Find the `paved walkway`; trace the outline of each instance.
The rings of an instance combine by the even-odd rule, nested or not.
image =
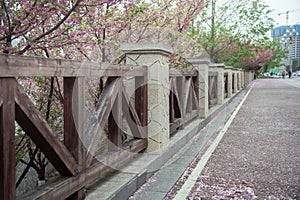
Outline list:
[[[252,87],[240,104],[227,122],[222,122],[222,116],[231,112],[230,107],[214,119],[209,126],[203,129],[199,134],[207,134],[209,127],[218,127],[219,133],[215,134],[207,148],[199,152],[198,144],[202,142],[195,137],[182,153],[176,156],[142,186],[130,199],[237,199],[300,199],[300,79],[286,79],[282,80],[266,79],[253,81]]]

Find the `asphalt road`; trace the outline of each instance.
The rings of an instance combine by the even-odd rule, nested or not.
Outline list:
[[[215,150],[212,154],[197,180],[187,199],[277,199],[300,199],[300,79],[259,79],[254,82],[254,86]]]

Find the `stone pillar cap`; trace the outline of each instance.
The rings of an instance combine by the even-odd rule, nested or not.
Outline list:
[[[124,43],[120,45],[120,50],[124,52],[126,54],[138,54],[136,53],[152,54],[156,53],[161,54],[168,56],[173,53],[173,50],[171,46],[165,44],[159,43]]]

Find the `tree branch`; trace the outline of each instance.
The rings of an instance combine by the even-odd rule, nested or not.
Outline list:
[[[31,157],[29,163],[26,163],[27,166],[26,167],[19,178],[16,183],[16,188],[18,188],[18,187],[25,177],[29,170],[32,165],[33,161],[33,159],[37,153],[38,152],[38,148],[36,147],[33,154],[34,154],[32,159]],[[22,162],[24,163],[22,159],[21,162]]]
[[[83,0],[77,0],[77,1],[74,5],[64,17],[61,21],[57,23],[54,27],[44,33],[32,40],[34,42],[35,42],[48,35],[60,27],[74,11]],[[20,51],[16,54],[20,54],[20,55],[25,53],[25,52],[33,45],[29,44],[27,46],[23,48],[24,49]]]

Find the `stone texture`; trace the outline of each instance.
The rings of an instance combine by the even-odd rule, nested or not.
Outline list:
[[[230,98],[232,97],[232,93],[233,93],[231,85],[232,85],[232,68],[231,67],[229,68],[225,68],[226,72],[227,70],[228,76],[228,92],[227,97]]]
[[[224,103],[224,65],[222,64],[218,64],[217,68],[218,74],[218,104],[221,105]]]
[[[199,117],[202,118],[206,118],[208,115],[208,72],[208,68],[209,60],[201,59],[188,59],[188,63],[189,61],[198,71],[198,75],[199,93]]]
[[[167,145],[169,140],[169,94],[170,90],[169,77],[169,72],[168,57],[172,51],[171,47],[161,44],[121,44],[121,50],[125,52],[126,56],[126,63],[136,65],[144,65],[148,66],[148,128],[149,144],[147,150],[149,152],[157,151]]]
[[[238,83],[237,85],[238,81],[238,74],[237,76],[238,70],[236,69],[233,70],[234,76],[234,86],[233,93],[236,93],[238,90]]]

